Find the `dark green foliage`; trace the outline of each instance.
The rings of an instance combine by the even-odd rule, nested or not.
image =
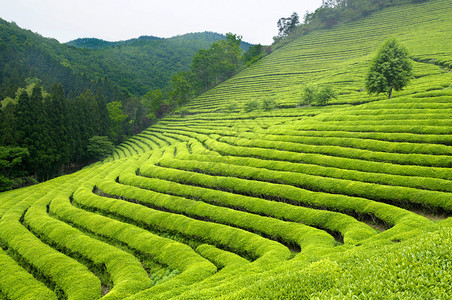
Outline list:
[[[200,49],[207,49],[212,43],[227,38],[223,35],[209,32],[191,34],[165,39],[145,37],[119,42],[107,42],[95,39],[82,39],[70,42],[70,46],[58,43],[56,40],[44,38],[29,31],[20,28],[14,24],[1,20],[0,25],[0,38],[1,42],[0,61],[0,100],[8,96],[13,97],[18,87],[25,87],[23,82],[26,77],[37,77],[41,79],[44,89],[49,90],[53,83],[57,82],[63,85],[67,95],[71,92],[77,97],[86,87],[95,90],[102,87],[108,88],[110,94],[114,92],[114,85],[132,94],[141,95],[152,89],[169,89],[171,77],[181,71],[186,71],[191,63],[193,55]],[[104,79],[108,77],[108,82],[101,83]],[[244,44],[244,49],[248,48],[249,44]]]
[[[293,12],[291,16],[287,18],[280,18],[277,23],[278,30],[280,38],[288,35],[295,30],[297,26],[299,23],[299,17],[297,13]]]
[[[226,40],[221,40],[212,44],[208,50],[199,50],[194,57],[190,69],[194,76],[195,85],[197,92],[205,91],[232,76],[239,66],[239,59],[241,56],[241,50],[240,46],[242,41],[240,36],[230,33],[226,34]]]
[[[173,90],[172,89],[171,95],[174,100],[178,105],[182,105],[186,103],[193,98],[195,93],[193,83],[194,79],[193,78],[193,73],[189,72],[180,72],[173,76],[171,81]]]
[[[15,111],[17,106],[10,102],[2,109],[0,113],[1,117],[0,122],[1,122],[0,141],[0,145],[6,145],[17,146],[19,143],[19,134],[16,127],[17,126],[16,122],[17,122]]]
[[[242,59],[244,62],[244,63],[248,65],[253,63],[257,61],[262,58],[265,54],[265,47],[260,44],[256,45],[254,45],[248,48],[248,49],[243,55]]]
[[[0,147],[0,191],[8,190],[15,184],[13,179],[20,176],[20,170],[16,170],[23,162],[23,160],[30,154],[26,148],[14,147]]]
[[[89,143],[87,147],[87,153],[90,158],[96,160],[101,160],[112,153],[114,149],[114,147],[113,143],[109,140],[107,136],[94,136],[89,139]]]

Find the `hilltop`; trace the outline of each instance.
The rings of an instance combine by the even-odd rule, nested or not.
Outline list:
[[[110,91],[117,88],[133,95],[143,95],[152,90],[160,89],[164,90],[169,88],[172,76],[189,68],[193,57],[198,50],[209,48],[213,42],[225,39],[224,35],[210,32],[192,33],[165,39],[146,36],[125,41],[115,42],[109,42],[97,39],[79,39],[62,45],[57,40],[43,37],[37,34],[0,19],[0,34],[1,46],[0,60],[2,68],[0,82],[0,90],[5,91],[8,83],[13,80],[18,82],[26,78],[35,77],[40,79],[44,88],[48,91],[53,83],[61,83],[64,87],[67,94],[71,92],[76,96],[82,93],[85,88],[96,88],[103,85],[98,82],[108,78]],[[0,96],[3,100],[6,96],[14,97],[15,90]],[[246,49],[251,44],[243,43],[242,47]]]
[[[431,0],[384,9],[349,23],[314,31],[298,37],[192,101],[117,147],[109,157],[78,172],[37,185],[0,194],[0,299],[44,298],[51,299],[293,299],[448,299],[451,290],[452,210],[452,52],[449,35],[452,24],[452,3],[447,0]],[[414,77],[405,89],[394,92],[392,100],[383,95],[370,96],[363,90],[365,74],[380,45],[389,37],[394,37],[409,50],[414,66]],[[332,87],[339,96],[324,106],[300,105],[302,90],[307,84]]]

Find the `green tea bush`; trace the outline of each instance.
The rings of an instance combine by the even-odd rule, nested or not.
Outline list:
[[[317,165],[305,163],[295,163],[283,161],[269,160],[265,160],[256,158],[248,157],[209,155],[200,155],[196,154],[184,155],[180,155],[176,158],[184,160],[191,160],[223,163],[231,165],[235,165],[261,168],[270,170],[300,173],[325,177],[351,180],[355,181],[381,184],[391,186],[409,187],[413,188],[447,192],[452,192],[452,186],[450,180],[416,176],[406,176],[387,174],[365,172]]]
[[[62,222],[48,216],[45,210],[46,206],[39,206],[35,205],[30,208],[25,216],[24,221],[32,230],[36,234],[42,239],[67,255],[84,258],[88,261],[92,263],[92,267],[101,269],[104,268],[109,275],[113,285],[106,298],[121,298],[135,293],[142,289],[149,287],[151,283],[146,272],[139,261],[129,253],[120,250],[115,247],[87,236],[78,230]]]
[[[277,150],[269,148],[265,149],[257,147],[252,147],[252,141],[246,140],[241,142],[246,146],[231,145],[224,142],[212,140],[206,140],[204,144],[210,149],[216,151],[221,154],[244,157],[254,157],[268,160],[287,161],[291,162],[312,164],[343,169],[354,170],[366,172],[388,174],[408,176],[429,177],[450,180],[451,176],[451,171],[447,168],[434,168],[422,166],[406,165],[400,165],[387,163],[353,159],[342,157],[337,157],[311,153],[301,153]]]
[[[349,216],[339,213],[291,205],[286,203],[266,200],[232,193],[219,190],[209,189],[193,185],[196,181],[187,182],[191,185],[184,185],[176,182],[163,180],[156,178],[134,178],[131,176],[123,176],[120,181],[130,185],[138,186],[164,193],[183,196],[187,198],[194,198],[205,202],[237,209],[237,208],[261,215],[274,217],[280,219],[289,221],[298,222],[317,228],[325,229],[331,232],[338,232],[343,236],[344,242],[354,244],[369,237],[373,236],[376,232],[366,225]],[[199,174],[203,179],[208,180],[210,175]],[[174,169],[174,174],[178,171]]]
[[[170,232],[176,232],[189,237],[217,245],[224,248],[230,248],[244,255],[249,255],[256,258],[274,257],[285,260],[289,257],[289,250],[280,244],[244,230],[210,222],[193,219],[182,215],[160,211],[137,204],[121,201],[118,206],[111,207],[111,202],[117,202],[116,200],[103,197],[104,202],[100,203],[95,203],[95,208],[104,210],[110,213],[115,213],[144,225]],[[129,187],[120,185],[114,182],[105,182],[99,186],[103,191],[116,196],[120,196],[130,190],[134,191]],[[146,196],[146,191],[142,190],[129,198],[133,199],[142,195],[141,202]]]
[[[273,109],[277,107],[277,103],[275,99],[274,98],[266,97],[264,98],[263,98],[261,106],[263,110],[268,111]]]
[[[0,289],[7,299],[58,299],[55,293],[49,289],[41,282],[37,280],[29,273],[21,267],[9,256],[0,248]],[[14,276],[10,275],[14,274]]]
[[[54,201],[50,208],[52,212],[56,214],[61,218],[84,228],[106,238],[116,240],[145,255],[149,255],[153,259],[164,265],[167,265],[176,270],[180,270],[181,273],[164,285],[173,287],[187,285],[212,275],[217,270],[213,265],[198,255],[188,246],[175,241],[158,236],[136,226],[103,216],[76,208],[70,205],[68,201]],[[102,202],[104,198],[94,194],[87,190],[79,189],[74,195],[74,203],[83,207],[89,207],[90,203]],[[115,227],[117,230],[110,230]]]
[[[244,107],[245,112],[250,112],[259,108],[260,105],[258,101],[256,100],[250,100],[246,102],[243,107]]]
[[[425,218],[401,208],[363,198],[309,191],[301,189],[296,187],[265,182],[245,180],[246,179],[216,176],[211,176],[180,170],[177,172],[173,169],[153,167],[140,171],[147,176],[176,181],[182,183],[193,184],[204,187],[214,188],[250,196],[259,197],[263,196],[280,201],[288,201],[302,205],[342,212],[350,214],[365,216],[370,215],[386,224],[390,229],[385,232],[389,236],[394,232],[414,230],[420,226],[426,228],[433,226],[428,219]],[[385,236],[383,233],[379,236]]]
[[[385,185],[379,185],[350,180],[338,179],[295,173],[284,171],[274,171],[252,167],[238,166],[214,162],[210,162],[169,160],[163,160],[159,162],[163,166],[191,171],[196,171],[214,175],[264,181],[295,186],[308,190],[366,198],[378,201],[386,202],[403,207],[415,204],[432,209],[443,209],[447,211],[452,211],[452,194],[434,191],[428,191],[403,187],[397,187]]]
[[[247,139],[231,137],[222,137],[219,141],[239,146],[246,146],[264,148],[287,151],[298,153],[315,153],[354,159],[379,162],[385,162],[402,165],[412,165],[419,166],[438,167],[438,169],[452,166],[452,159],[450,156],[442,155],[441,156],[426,154],[406,154],[379,152],[375,151],[357,149],[338,146],[330,146],[298,144],[293,142],[275,141],[266,140],[255,138],[251,140]],[[452,176],[452,171],[444,171],[451,174]]]

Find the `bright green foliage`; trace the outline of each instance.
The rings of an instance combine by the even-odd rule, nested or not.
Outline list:
[[[3,192],[0,197],[0,299],[44,298],[93,299],[351,299],[449,299],[451,289],[450,257],[452,216],[452,104],[451,73],[442,69],[451,61],[452,53],[444,34],[451,25],[452,2],[445,0],[433,0],[386,9],[351,23],[297,37],[296,32],[287,38],[294,40],[179,108],[176,113],[167,115],[141,133],[124,141],[105,159],[70,175],[62,176],[35,186]],[[361,92],[368,58],[378,45],[390,35],[397,35],[413,53],[416,76],[395,100],[380,96],[370,97]],[[330,99],[329,105],[310,105],[295,107],[300,101],[300,86],[313,81],[319,89],[330,86],[340,92],[340,97]],[[164,92],[158,90],[132,103],[124,102],[119,114],[138,115],[141,105],[155,112],[173,104]],[[85,116],[82,111],[97,107],[103,102],[95,93],[86,92],[81,97],[68,101],[70,114]],[[101,136],[88,127],[90,120],[71,119],[84,130],[74,131],[74,141],[83,141],[75,132]],[[278,109],[264,110],[263,100],[267,97],[278,101]],[[244,104],[255,100],[262,108],[243,113]],[[336,8],[328,6],[341,1],[326,1],[325,18]],[[57,88],[51,93],[53,102],[60,93]],[[96,123],[101,113],[88,114]],[[348,2],[343,5],[364,4],[368,1]],[[42,93],[45,106],[48,98]],[[3,110],[0,121],[5,121]]]
[[[312,85],[308,85],[304,87],[302,96],[302,100],[301,104],[305,104],[308,105],[316,101],[317,99],[317,87],[316,87]]]
[[[302,95],[302,100],[301,104],[304,105],[314,104],[315,105],[325,105],[333,99],[337,99],[337,95],[335,91],[328,85],[320,87],[313,85],[308,85],[304,87]]]
[[[261,106],[263,110],[268,111],[273,109],[277,107],[277,103],[276,100],[272,98],[267,97],[263,99],[262,102]]]
[[[407,85],[413,76],[413,66],[410,60],[408,50],[404,47],[394,38],[390,38],[382,45],[375,57],[372,61],[366,79],[366,89],[369,94],[373,94],[386,93],[391,99],[393,90],[399,91]]]
[[[118,101],[114,101],[116,102],[111,102],[107,104],[107,109],[108,109],[111,126],[111,135],[114,137],[118,137],[119,134],[124,121],[127,119],[127,115],[124,114],[122,108],[122,103]]]
[[[260,104],[257,100],[250,100],[246,102],[243,107],[246,112],[250,112],[259,108]]]

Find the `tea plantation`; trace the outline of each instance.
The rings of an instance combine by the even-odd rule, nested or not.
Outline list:
[[[227,81],[197,98],[184,107],[184,113],[169,116],[119,146],[110,157],[78,172],[37,185],[0,194],[0,299],[257,299],[449,299],[452,294],[452,75],[452,1],[433,0],[384,10],[354,22],[309,33],[280,48]],[[369,96],[362,89],[370,61],[387,37],[394,37],[409,50],[413,60],[415,76],[407,87],[388,100],[385,95]],[[299,106],[302,89],[308,84],[331,85],[339,96],[325,106]],[[246,102],[273,99],[278,105],[275,109],[244,111]]]

